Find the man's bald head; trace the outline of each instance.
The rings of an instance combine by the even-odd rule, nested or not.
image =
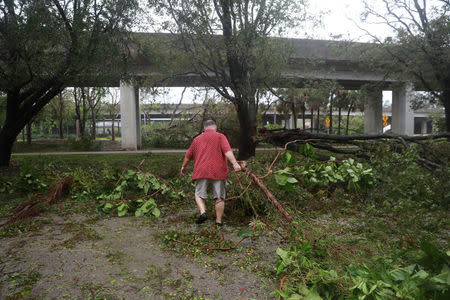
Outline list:
[[[212,129],[217,130],[217,128],[216,123],[212,120],[208,120],[203,123],[203,126],[205,130],[208,129]]]

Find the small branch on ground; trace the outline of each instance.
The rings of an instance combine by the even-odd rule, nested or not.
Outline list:
[[[65,193],[68,189],[68,187],[72,182],[74,178],[65,178],[56,185],[55,189],[49,191],[48,196],[45,201],[41,202],[36,200],[28,202],[16,208],[14,215],[10,218],[4,223],[0,225],[1,227],[5,225],[14,223],[20,220],[34,216],[38,214],[42,208],[42,206],[51,204],[59,200]]]

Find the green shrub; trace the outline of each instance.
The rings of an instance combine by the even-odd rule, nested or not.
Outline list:
[[[119,184],[114,187],[112,191],[107,192],[100,194],[96,199],[101,202],[97,209],[101,213],[111,213],[117,210],[117,215],[120,217],[131,213],[137,216],[152,215],[158,218],[160,215],[160,211],[157,207],[155,200],[153,198],[156,194],[160,193],[174,199],[184,195],[182,192],[178,193],[171,187],[157,178],[157,177],[150,173],[138,172],[132,170],[128,170],[124,174]]]
[[[95,143],[95,142],[94,138],[89,135],[85,135],[85,136],[78,140],[72,137],[69,137],[67,141],[69,147],[75,151],[100,151],[101,149],[101,144],[99,143]]]
[[[431,172],[418,164],[418,152],[413,146],[409,149],[401,153],[394,152],[390,149],[380,149],[372,159],[372,164],[376,175],[381,181],[379,188],[376,193],[372,193],[371,199],[376,203],[395,210],[402,210],[413,207],[419,207],[435,209],[441,207],[447,209],[450,201],[450,171],[448,168]]]

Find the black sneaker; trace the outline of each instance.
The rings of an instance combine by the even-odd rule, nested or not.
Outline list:
[[[215,225],[221,227],[223,226],[223,223],[221,222],[215,222]]]
[[[197,224],[201,224],[205,222],[207,219],[207,215],[208,214],[204,213],[200,215],[196,222]]]

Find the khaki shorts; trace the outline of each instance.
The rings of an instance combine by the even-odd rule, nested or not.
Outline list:
[[[208,185],[212,185],[214,199],[225,199],[226,195],[226,180],[203,179],[198,179],[196,180],[195,181],[196,185],[195,190],[195,196],[205,199],[207,198],[207,191]]]

